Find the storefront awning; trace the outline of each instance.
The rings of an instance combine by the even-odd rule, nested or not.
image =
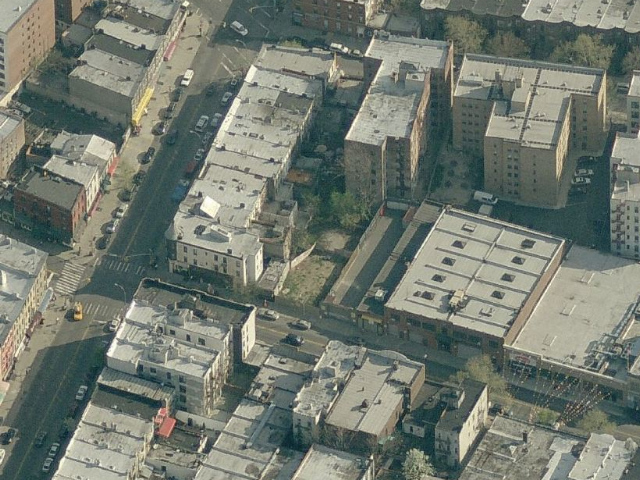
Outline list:
[[[139,126],[142,117],[144,113],[153,94],[154,90],[153,88],[147,88],[138,105],[133,115],[132,120],[132,125],[135,127]]]

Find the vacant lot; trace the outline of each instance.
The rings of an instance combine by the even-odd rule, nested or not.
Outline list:
[[[315,304],[326,292],[325,286],[334,281],[337,275],[339,269],[339,265],[329,260],[323,258],[319,256],[311,255],[294,270],[291,271],[285,283],[282,295],[286,299],[298,304],[304,304],[308,305]]]

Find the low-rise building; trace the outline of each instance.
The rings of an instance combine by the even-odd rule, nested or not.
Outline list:
[[[424,365],[410,360],[397,352],[368,350],[362,347],[349,347],[337,341],[330,341],[312,373],[311,381],[301,389],[294,401],[293,416],[293,433],[295,442],[304,445],[320,442],[336,448],[369,453],[377,443],[392,434],[398,422],[410,409],[424,381]]]
[[[18,226],[32,232],[40,238],[48,239],[67,245],[72,245],[79,240],[86,226],[86,193],[83,185],[56,175],[52,175],[45,171],[32,171],[14,188],[15,221]]]
[[[617,480],[629,478],[625,472],[635,461],[637,446],[635,442],[618,440],[611,435],[592,433],[588,439],[514,420],[501,416],[497,416],[460,475],[460,480],[492,480],[499,478],[506,480],[519,480],[525,478],[532,480],[542,480],[552,478],[575,480],[603,478]]]
[[[365,80],[369,85],[364,101],[345,138],[344,155],[347,191],[362,199],[368,204],[378,204],[388,198],[416,200],[418,195],[418,180],[427,167],[428,143],[437,122],[446,121],[451,103],[451,85],[453,74],[453,47],[446,42],[378,35],[372,39],[365,56]],[[432,99],[431,90],[433,86],[436,98]]]
[[[6,236],[2,235],[0,240],[0,380],[7,380],[12,371],[16,360],[29,342],[30,338],[39,322],[42,315],[41,303],[45,294],[47,287],[46,253],[35,248]]]
[[[134,300],[130,305],[107,353],[107,366],[115,370],[177,387],[175,403],[177,409],[204,416],[210,415],[215,405],[220,399],[223,385],[231,369],[230,344],[231,332],[227,326],[203,315],[197,316],[192,310],[181,308],[169,309]]]
[[[385,327],[389,333],[466,358],[481,354],[490,354],[497,361],[502,358],[503,345],[509,345],[525,325],[533,309],[549,284],[561,263],[566,247],[563,239],[483,216],[446,207],[435,222],[401,280],[385,305]]]
[[[7,178],[10,170],[14,162],[20,154],[25,144],[25,124],[22,118],[9,111],[1,110],[0,113],[0,178]]]
[[[606,109],[606,71],[598,69],[472,54],[467,54],[464,59],[455,90],[453,108],[453,147],[484,158],[484,190],[498,196],[519,203],[543,207],[558,207],[564,203],[573,171],[566,170],[570,153],[583,154],[599,153],[603,150]]]
[[[640,130],[640,70],[634,70],[632,76],[629,86],[629,90],[627,96],[627,132],[633,135],[637,135]]]
[[[309,449],[305,455],[300,465],[291,478],[291,480],[314,480],[318,479],[329,480],[375,480],[375,463],[372,456],[368,458],[358,456],[339,450],[332,449],[318,444],[313,444]]]

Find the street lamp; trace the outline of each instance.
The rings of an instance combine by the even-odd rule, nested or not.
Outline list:
[[[126,307],[127,301],[126,291],[123,286],[117,283],[113,284],[120,289],[122,291],[123,295],[123,301]]]

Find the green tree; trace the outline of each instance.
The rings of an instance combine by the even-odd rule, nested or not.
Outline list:
[[[507,402],[511,397],[508,391],[508,385],[506,381],[500,374],[496,372],[492,363],[491,358],[487,355],[473,357],[467,361],[464,371],[459,371],[451,377],[451,381],[459,383],[467,378],[487,384],[488,388],[490,394],[500,396]]]
[[[478,53],[482,52],[482,47],[488,34],[486,30],[477,22],[461,17],[447,17],[445,20],[445,37],[453,42],[454,46],[454,52],[461,54],[472,52]]]
[[[614,46],[604,43],[600,35],[594,35],[580,34],[575,41],[570,41],[564,42],[555,48],[551,55],[550,60],[556,62],[574,64],[574,65],[597,68],[608,69],[611,63],[614,50]]]
[[[623,73],[628,74],[632,73],[633,70],[640,69],[640,47],[635,46],[624,56],[622,63],[622,67]]]
[[[364,220],[368,219],[368,213],[367,208],[363,201],[359,200],[350,193],[332,192],[330,198],[330,212],[331,220],[346,230],[353,230]]]
[[[403,475],[406,480],[421,480],[426,475],[434,475],[435,471],[427,455],[423,452],[414,448],[407,452],[403,465]]]
[[[538,423],[551,426],[555,424],[559,417],[559,413],[547,408],[540,408],[535,411],[535,419]]]
[[[577,424],[577,427],[585,432],[611,433],[615,430],[616,424],[609,420],[608,415],[601,410],[596,408],[594,408],[586,413]]]
[[[530,51],[529,46],[520,38],[511,32],[507,32],[503,33],[498,33],[486,41],[486,51],[493,55],[514,58],[528,58]]]

